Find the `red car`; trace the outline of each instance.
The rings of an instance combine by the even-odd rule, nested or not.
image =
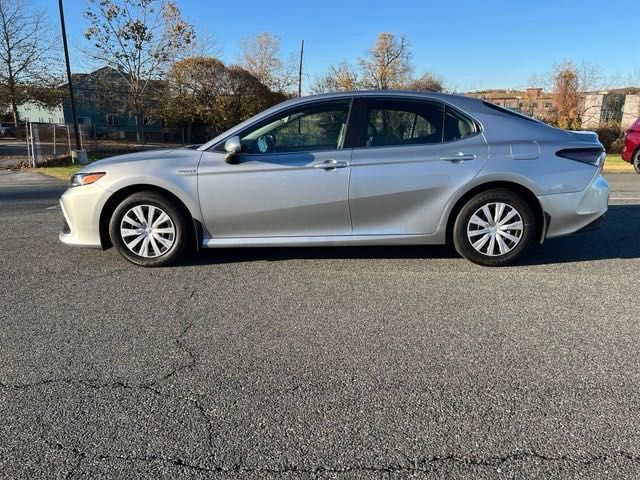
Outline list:
[[[622,159],[633,164],[635,171],[640,174],[640,116],[625,133],[624,142],[624,146],[622,152]]]

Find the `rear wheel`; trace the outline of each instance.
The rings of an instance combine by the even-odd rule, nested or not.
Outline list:
[[[188,220],[179,209],[163,196],[154,191],[136,193],[126,198],[117,206],[110,220],[109,229],[111,241],[121,255],[131,262],[141,266],[150,267],[156,267],[165,266],[176,262],[188,252],[192,233],[188,225]]]
[[[509,189],[495,189],[480,193],[469,200],[460,211],[454,224],[453,237],[455,248],[465,258],[475,263],[485,266],[504,266],[514,263],[520,256],[526,252],[536,230],[536,220],[532,209],[524,199]]]
[[[633,157],[632,162],[634,169],[636,173],[640,174],[640,149],[638,149],[635,153]]]

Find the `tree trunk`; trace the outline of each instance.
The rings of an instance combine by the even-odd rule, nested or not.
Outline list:
[[[187,145],[190,145],[192,142],[192,126],[193,122],[191,120],[188,122],[187,129]]]
[[[136,138],[138,143],[140,144],[144,144],[144,116],[142,113],[138,113],[135,115],[136,125]]]
[[[18,130],[19,116],[17,108],[17,105],[14,99],[12,97],[11,103],[11,107],[13,118],[14,126],[17,132]]]

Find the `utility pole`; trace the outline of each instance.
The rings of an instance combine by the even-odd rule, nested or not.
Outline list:
[[[76,145],[76,150],[71,152],[72,162],[75,162],[76,158],[80,164],[87,164],[87,153],[82,149],[81,145],[79,129],[77,118],[71,72],[66,32],[64,16],[63,4],[62,0],[58,0],[61,27],[67,75],[72,116],[73,121]]]
[[[302,97],[302,77],[303,63],[304,45],[304,41],[303,39],[301,43],[300,58],[299,68],[298,81],[298,97]]]

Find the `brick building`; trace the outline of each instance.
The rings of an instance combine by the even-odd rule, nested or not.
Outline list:
[[[618,124],[624,129],[629,127],[640,114],[640,88],[625,88],[598,92],[587,92],[580,94],[582,129],[595,129],[603,125]],[[554,108],[554,97],[552,93],[544,92],[542,88],[528,88],[524,90],[490,90],[470,92],[466,93],[467,96],[482,99],[504,107],[547,122],[552,119]]]
[[[486,100],[497,105],[517,111],[526,115],[541,119],[547,119],[553,110],[553,94],[546,92],[541,88],[528,88],[525,90],[490,90],[471,92],[466,93],[467,96]]]

